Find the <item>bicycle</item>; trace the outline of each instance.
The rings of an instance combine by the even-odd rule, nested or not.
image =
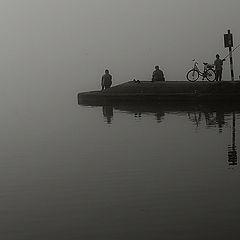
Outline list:
[[[198,80],[199,76],[200,76],[204,77],[202,79],[203,81],[206,77],[208,81],[211,82],[215,81],[216,76],[215,73],[214,69],[214,65],[209,64],[205,62],[203,63],[204,67],[204,68],[203,72],[200,71],[197,65],[198,65],[198,63],[194,58],[193,63],[194,61],[194,65],[192,69],[188,71],[186,76],[187,78],[190,82],[194,82]]]

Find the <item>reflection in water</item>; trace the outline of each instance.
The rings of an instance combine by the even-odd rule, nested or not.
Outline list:
[[[106,119],[108,124],[112,124],[113,114],[113,109],[114,109],[131,114],[133,114],[136,119],[142,120],[142,115],[146,114],[154,116],[157,122],[160,123],[164,120],[165,113],[171,113],[178,112],[185,113],[189,120],[198,128],[204,126],[207,128],[214,127],[218,128],[219,133],[222,133],[224,126],[228,123],[225,119],[226,116],[230,116],[232,113],[232,144],[228,146],[228,164],[232,166],[237,165],[237,159],[236,136],[236,118],[235,114],[236,110],[239,110],[239,106],[228,106],[221,104],[210,105],[208,104],[202,105],[191,103],[193,104],[185,104],[179,105],[172,103],[162,104],[138,103],[134,104],[134,103],[129,104],[123,103],[98,104],[97,103],[86,103],[78,103],[84,105],[98,106],[102,106],[102,110],[104,118]]]
[[[222,129],[225,124],[224,112],[221,111],[217,111],[216,114],[216,122],[218,125],[220,133],[221,131],[222,133]]]
[[[155,116],[158,123],[161,123],[165,114],[164,112],[159,111],[155,113]],[[142,117],[142,112],[135,112],[134,115],[135,118],[141,119]]]
[[[113,116],[113,106],[108,105],[106,106],[102,106],[102,109],[103,115],[106,120],[108,124],[111,124]]]
[[[189,112],[187,113],[188,115],[189,120],[194,123],[197,127],[199,126],[202,120],[202,116],[201,112],[193,111],[194,112]]]
[[[141,119],[142,115],[142,113],[140,112],[136,112],[135,114],[134,112],[134,117],[137,118]]]
[[[208,127],[212,127],[217,126],[221,134],[223,127],[225,124],[226,123],[225,120],[224,112],[218,109],[214,111],[213,110],[203,109],[200,111],[201,110],[190,112],[188,112],[188,118],[198,127],[200,126],[202,122],[205,122],[205,126]]]
[[[155,114],[157,122],[160,123],[162,122],[163,118],[165,115],[165,113],[161,111],[159,111]]]
[[[236,142],[235,125],[235,111],[233,111],[232,118],[232,145],[229,145],[228,148],[228,161],[230,166],[234,166],[237,165],[237,155]]]
[[[188,112],[188,116],[191,121],[194,122],[197,127],[199,127],[199,126],[203,120],[202,116],[204,115],[205,123],[207,128],[208,127],[217,126],[219,130],[219,133],[222,133],[223,127],[226,123],[225,118],[225,114],[223,110],[218,109],[214,111],[206,111],[206,109],[205,109],[201,111]],[[237,157],[236,140],[235,117],[235,111],[233,111],[232,114],[232,145],[228,145],[228,159],[229,165],[233,166],[237,165]]]

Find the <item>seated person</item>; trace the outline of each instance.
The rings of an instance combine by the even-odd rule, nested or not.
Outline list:
[[[155,69],[152,75],[152,82],[159,81],[165,81],[165,79],[163,71],[159,69],[159,66],[155,66]]]

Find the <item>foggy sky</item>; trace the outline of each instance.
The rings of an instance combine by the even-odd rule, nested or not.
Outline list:
[[[159,65],[163,69],[168,80],[185,80],[186,71],[192,67],[191,59],[196,58],[200,63],[204,61],[213,62],[217,52],[223,57],[228,54],[228,50],[223,48],[223,35],[229,28],[233,32],[235,46],[240,43],[239,17],[240,1],[236,0],[125,0],[0,0],[0,28],[1,32],[0,51],[0,94],[7,94],[3,91],[14,90],[18,94],[25,94],[44,96],[56,91],[63,92],[69,90],[83,91],[99,89],[101,76],[105,68],[109,68],[113,76],[114,85],[133,79],[147,80],[151,78],[151,74],[155,65]],[[236,76],[240,75],[240,49],[234,53],[234,67]],[[224,63],[224,79],[230,79],[229,61]]]

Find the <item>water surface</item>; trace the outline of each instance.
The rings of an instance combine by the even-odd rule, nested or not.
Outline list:
[[[237,152],[239,148],[239,139],[240,113],[238,108],[232,106],[165,104],[125,104],[92,106],[80,105],[73,101],[54,109],[55,105],[47,106],[41,111],[37,110],[14,112],[14,108],[2,121],[1,134],[7,137],[1,138],[0,205],[1,238],[6,240],[79,239],[89,240],[154,239],[231,239],[239,233],[238,227],[240,207],[240,179]]]

